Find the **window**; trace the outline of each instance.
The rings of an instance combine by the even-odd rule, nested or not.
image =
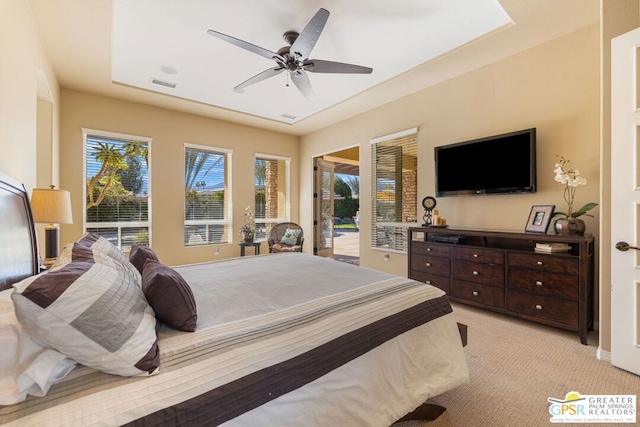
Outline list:
[[[150,139],[99,131],[83,130],[85,143],[85,174],[86,180],[85,193],[86,207],[84,228],[88,232],[94,232],[101,235],[123,250],[127,250],[134,244],[150,245],[150,194],[149,165]]]
[[[255,201],[256,239],[263,240],[267,238],[272,226],[281,222],[288,222],[290,218],[289,183],[289,175],[290,159],[258,154],[255,159],[254,168]]]
[[[231,152],[227,150],[185,144],[185,207],[184,240],[185,246],[192,246],[225,243],[231,243],[230,228],[231,224],[230,217],[230,194],[229,182],[231,158]]]
[[[373,248],[382,248],[407,252],[407,228],[417,222],[417,128],[401,132],[372,140],[372,233],[371,240]]]

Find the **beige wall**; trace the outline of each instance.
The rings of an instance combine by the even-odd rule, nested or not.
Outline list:
[[[43,50],[28,2],[15,0],[0,0],[0,171],[11,176],[24,184],[29,192],[35,187],[45,187],[51,184],[58,184],[58,148],[59,88],[50,63]],[[44,246],[43,225],[37,226],[39,243]]]
[[[532,127],[537,127],[538,192],[532,195],[511,195],[471,196],[440,198],[437,203],[440,212],[452,227],[459,227],[523,231],[532,205],[556,205],[559,210],[566,210],[562,186],[553,180],[556,155],[564,155],[588,179],[588,185],[578,190],[575,203],[600,202],[600,86],[599,27],[595,25],[473,71],[358,116],[303,137],[301,156],[301,223],[306,230],[312,228],[311,182],[313,157],[356,144],[360,144],[360,215],[360,249],[361,265],[403,275],[407,275],[407,256],[390,252],[388,261],[384,261],[385,251],[370,249],[371,175],[370,139],[418,126],[418,199],[434,194],[433,148],[437,146]],[[599,240],[599,207],[592,218],[586,218],[587,230]]]
[[[38,99],[45,99],[51,104],[49,108],[51,132],[49,138],[49,144],[55,146],[57,151],[58,84],[52,71],[50,63],[43,50],[28,1],[1,0],[0,5],[0,166],[1,171],[24,183],[28,190],[36,186],[36,162],[38,119]],[[48,162],[50,170],[57,170],[50,153]],[[49,182],[58,178],[49,176]]]
[[[233,232],[234,243],[230,244],[186,248],[183,243],[184,199],[184,143],[189,143],[232,150],[232,195],[234,230],[242,223],[244,207],[254,205],[254,153],[291,157],[291,174],[294,178],[299,174],[298,166],[299,146],[297,137],[229,123],[144,105],[63,89],[61,97],[61,186],[72,193],[74,224],[62,227],[61,243],[69,242],[81,236],[83,229],[83,197],[84,171],[83,128],[151,138],[150,170],[151,178],[152,226],[151,232],[152,246],[163,263],[173,265],[220,259],[239,255],[238,234]],[[299,189],[296,179],[291,179],[292,221],[298,221]],[[214,256],[214,249],[219,249],[219,255]],[[261,250],[267,252],[266,242]]]
[[[439,198],[437,207],[451,226],[523,231],[532,204],[556,204],[559,209],[564,206],[562,186],[553,180],[556,155],[565,155],[590,183],[578,190],[577,203],[599,202],[599,104],[599,26],[593,26],[476,70],[358,116],[303,137],[301,157],[301,220],[305,228],[311,228],[312,214],[310,198],[312,177],[312,157],[355,144],[360,144],[361,202],[361,264],[406,276],[407,264],[405,255],[392,253],[389,262],[383,262],[383,252],[370,249],[370,144],[370,139],[414,127],[419,127],[418,198],[434,194],[433,147],[514,130],[536,127],[538,136],[538,192],[533,195],[506,195]],[[598,209],[594,218],[586,218],[588,231],[598,236]]]

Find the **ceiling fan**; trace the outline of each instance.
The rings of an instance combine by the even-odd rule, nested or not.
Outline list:
[[[213,30],[207,30],[208,34],[244,49],[275,61],[278,65],[268,69],[248,79],[235,87],[234,91],[241,92],[247,87],[277,75],[286,70],[290,75],[291,80],[303,95],[308,98],[313,96],[313,91],[308,76],[305,72],[323,73],[370,74],[373,70],[368,67],[338,62],[314,59],[309,59],[310,54],[321,34],[329,16],[329,12],[325,9],[321,8],[314,16],[300,33],[293,31],[284,32],[283,38],[290,45],[281,48],[276,53],[250,43]]]

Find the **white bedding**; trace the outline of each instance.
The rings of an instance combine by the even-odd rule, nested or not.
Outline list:
[[[80,367],[54,386],[45,398],[30,398],[20,404],[0,409],[0,424],[14,426],[164,425],[285,426],[341,426],[346,425],[387,426],[429,399],[468,381],[468,373],[457,326],[446,297],[439,289],[412,280],[305,254],[277,254],[176,268],[190,285],[196,298],[199,312],[196,333],[183,333],[162,326],[159,332],[161,357],[160,374],[142,379],[118,377]],[[342,355],[361,348],[367,348],[354,357]],[[302,376],[310,376],[303,384],[290,386]],[[433,313],[423,319],[422,307]],[[387,326],[389,319],[401,328]]]
[[[28,395],[37,396],[45,396],[52,384],[62,379],[76,366],[75,362],[57,351],[43,347],[33,340],[30,335],[24,332],[16,317],[11,296],[12,289],[0,291],[0,405],[11,405],[25,400]]]

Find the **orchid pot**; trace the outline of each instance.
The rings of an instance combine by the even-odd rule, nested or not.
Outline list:
[[[587,203],[578,209],[574,209],[574,204],[576,189],[581,185],[586,185],[587,181],[580,173],[578,169],[569,169],[565,166],[570,161],[562,156],[558,156],[560,160],[555,165],[554,171],[555,175],[554,180],[564,186],[564,199],[567,204],[567,212],[555,212],[553,216],[564,216],[556,220],[554,227],[556,234],[565,235],[583,235],[586,229],[585,222],[578,217],[585,216],[592,216],[588,212],[599,205],[596,203]]]
[[[555,221],[554,227],[555,233],[561,235],[584,235],[585,230],[586,226],[584,221],[578,218],[560,218]]]

